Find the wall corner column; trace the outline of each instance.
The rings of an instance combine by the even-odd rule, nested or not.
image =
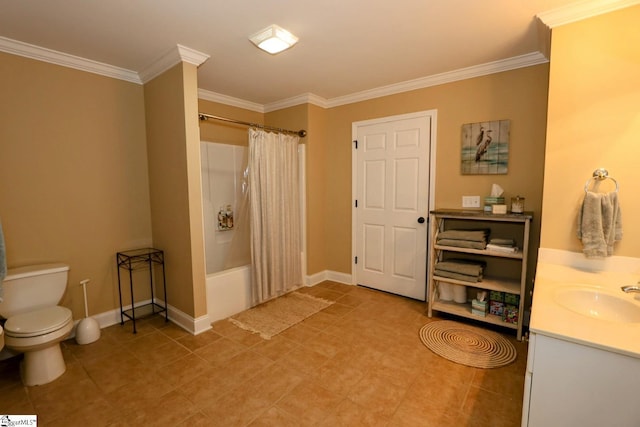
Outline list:
[[[193,319],[193,325],[182,325],[197,333],[197,320],[207,315],[206,302],[206,283],[200,169],[200,138],[198,114],[197,64],[182,55],[186,48],[177,46],[181,59],[178,63],[158,73],[144,85],[152,231],[153,245],[165,251],[168,305]]]

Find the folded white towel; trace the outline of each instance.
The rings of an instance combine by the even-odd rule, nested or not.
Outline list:
[[[578,217],[577,237],[582,241],[583,247],[583,252],[587,258],[598,257],[612,256],[614,243],[621,240],[622,236],[622,231],[621,210],[619,204],[617,192],[605,193],[600,193],[586,192]]]
[[[486,247],[487,250],[492,251],[507,253],[516,253],[520,250],[517,247],[513,246],[508,246],[492,244],[487,244]]]
[[[502,246],[513,247],[515,246],[515,241],[514,239],[500,238],[494,238],[490,239],[489,244]]]

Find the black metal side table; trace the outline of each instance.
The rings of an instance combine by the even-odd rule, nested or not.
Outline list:
[[[125,324],[125,318],[132,320],[133,326],[133,334],[137,333],[136,326],[136,319],[147,315],[165,312],[165,321],[168,321],[166,282],[164,263],[164,254],[162,250],[151,248],[142,248],[120,252],[116,254],[118,277],[119,294],[121,318],[121,325]],[[133,270],[148,269],[151,292],[151,302],[137,307],[135,305],[133,282]],[[163,282],[164,298],[164,305],[157,303],[154,294],[153,265],[161,265]],[[131,308],[126,310],[123,307],[122,299],[121,268],[129,271],[129,284],[131,300]]]

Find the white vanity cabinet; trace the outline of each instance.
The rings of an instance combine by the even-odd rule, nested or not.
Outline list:
[[[523,406],[522,427],[600,427],[604,426],[631,427],[640,426],[640,359],[615,352],[548,336],[531,332],[529,344]]]

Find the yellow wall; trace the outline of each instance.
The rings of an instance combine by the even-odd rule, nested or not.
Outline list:
[[[535,255],[539,240],[546,119],[548,65],[539,65],[342,106],[326,109],[310,104],[293,107],[265,114],[265,123],[296,130],[304,127],[310,133],[302,140],[306,143],[307,193],[307,275],[328,271],[351,274],[351,219],[352,199],[351,191],[352,122],[431,109],[437,109],[436,208],[461,208],[461,196],[466,195],[488,195],[493,182],[505,188],[505,197],[521,195],[526,197],[526,210],[534,213],[530,250]],[[499,119],[511,119],[511,137],[509,171],[506,175],[460,175],[461,129],[462,124]],[[200,100],[202,111],[248,121],[246,110],[230,109],[220,113],[220,105]],[[238,143],[246,143],[246,129],[237,135]],[[201,124],[202,133],[210,132],[209,124]],[[217,140],[224,143],[224,134],[219,130]],[[535,256],[530,261],[530,272],[535,265]]]
[[[581,252],[582,246],[576,235],[577,225],[576,216],[584,194],[584,185],[596,168],[604,167],[619,183],[624,237],[615,247],[614,255],[640,257],[640,223],[633,218],[640,209],[640,200],[634,189],[640,179],[640,169],[637,164],[640,152],[640,34],[638,27],[640,20],[640,5],[611,13],[553,29],[552,39],[546,156],[541,247]],[[602,189],[612,189],[611,183],[602,183]]]
[[[200,122],[200,131],[202,141],[223,143],[237,145],[247,145],[248,138],[246,126],[229,123],[210,119],[210,120]],[[264,114],[262,113],[222,104],[201,99],[198,100],[199,112],[244,121],[249,123],[264,124]]]
[[[461,195],[487,195],[493,182],[503,186],[506,198],[518,194],[526,196],[526,209],[535,213],[531,249],[539,246],[581,252],[580,242],[575,238],[577,209],[582,199],[584,183],[597,167],[605,167],[620,182],[625,238],[616,246],[616,255],[639,256],[640,242],[634,238],[640,227],[633,219],[633,213],[640,208],[640,199],[633,196],[633,186],[640,178],[636,162],[640,129],[638,102],[640,98],[640,36],[636,28],[640,18],[640,5],[553,29],[551,64],[529,67],[327,109],[307,104],[265,114],[197,99],[196,67],[186,64],[177,66],[143,86],[0,52],[0,85],[3,101],[0,106],[0,209],[10,267],[41,262],[63,261],[71,265],[69,288],[63,304],[73,309],[75,319],[84,316],[80,280],[90,277],[89,306],[91,315],[118,308],[114,252],[153,244],[166,250],[170,304],[196,318],[206,313],[199,168],[199,140],[246,144],[246,127],[209,122],[197,123],[196,111],[295,129],[306,128],[307,205],[308,275],[324,271],[351,273],[351,127],[353,122],[425,110],[437,109],[436,208],[461,208]],[[512,120],[508,175],[460,175],[460,131],[462,124],[501,119]]]
[[[148,182],[143,88],[139,85],[0,52],[0,212],[7,250],[7,262],[9,267],[48,262],[64,262],[71,266],[68,289],[62,304],[72,309],[74,318],[84,318],[83,294],[78,282],[89,277],[88,302],[90,314],[103,313],[119,306],[115,262],[115,252],[151,244],[151,227]]]
[[[0,160],[2,181],[13,184],[0,186],[0,213],[6,233],[10,267],[40,261],[69,261],[72,266],[71,285],[88,276],[96,283],[96,289],[89,288],[91,313],[101,313],[118,307],[114,252],[152,244],[166,251],[169,304],[196,318],[206,314],[199,146],[200,140],[246,144],[246,127],[213,122],[198,123],[196,111],[292,129],[306,128],[307,210],[307,275],[328,271],[351,274],[351,124],[357,121],[432,109],[437,109],[436,208],[461,208],[461,195],[487,195],[493,182],[505,188],[507,197],[520,193],[527,198],[527,210],[533,211],[538,225],[541,210],[548,65],[540,65],[327,109],[306,104],[264,114],[197,99],[196,67],[182,63],[142,86],[3,54],[2,78],[11,102],[2,104]],[[460,171],[460,131],[462,124],[499,119],[511,119],[511,143],[508,175],[461,176]],[[82,317],[81,292],[77,288],[65,304],[74,308],[74,317]],[[534,225],[532,247],[537,246],[537,229]],[[42,109],[50,115],[33,120]]]
[[[548,68],[546,64],[466,80],[333,108],[328,111],[326,150],[330,166],[326,200],[330,201],[327,210],[326,240],[327,254],[326,269],[347,273],[351,273],[351,190],[352,122],[425,110],[437,109],[437,131],[435,201],[436,208],[461,208],[461,196],[466,195],[488,196],[494,182],[504,188],[507,199],[518,194],[526,197],[526,210],[534,213],[530,248],[537,248],[542,196]],[[507,175],[460,175],[461,143],[461,127],[464,123],[511,119],[509,163]],[[530,267],[535,265],[533,258]]]
[[[334,217],[336,204],[328,196],[328,188],[334,185],[335,167],[333,160],[333,154],[328,147],[328,111],[323,108],[308,104],[309,119],[307,128],[308,132],[306,147],[306,195],[307,199],[306,208],[307,227],[306,231],[307,243],[307,274],[310,275],[328,270],[327,260],[330,252],[336,248],[327,247],[327,230],[332,227],[332,221]]]
[[[200,138],[197,113],[197,79],[195,66],[185,63],[180,63],[145,85],[144,90],[145,96],[151,213],[154,246],[164,250],[167,280],[168,303],[185,313],[196,318],[206,314],[204,247],[200,169]]]

